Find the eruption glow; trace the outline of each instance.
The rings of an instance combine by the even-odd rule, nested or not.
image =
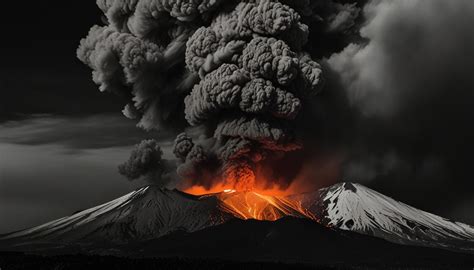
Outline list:
[[[300,193],[300,191],[293,188],[293,186],[283,187],[278,186],[275,182],[267,179],[258,178],[254,185],[245,189],[236,189],[234,183],[227,181],[222,181],[216,180],[213,185],[209,186],[204,186],[197,184],[181,189],[186,193],[194,195],[201,195],[221,193],[232,194],[230,193],[249,192],[253,192],[257,194],[263,195],[274,196],[278,196],[282,197],[295,194]]]
[[[231,213],[235,216],[242,219],[252,219],[274,221],[287,216],[315,219],[315,216],[301,206],[300,202],[290,200],[284,197],[277,196],[265,195],[252,191],[246,192],[228,193],[224,192],[219,195],[220,199],[223,203],[224,210]]]

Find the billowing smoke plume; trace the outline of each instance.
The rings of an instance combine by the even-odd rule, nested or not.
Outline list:
[[[322,68],[312,56],[313,38],[309,38],[312,26],[320,36],[317,47],[324,43],[324,34],[348,32],[356,23],[359,11],[355,4],[313,0],[248,0],[244,1],[194,0],[98,0],[97,4],[107,17],[107,26],[94,26],[78,48],[78,57],[93,70],[93,80],[100,86],[100,90],[117,93],[130,100],[123,111],[126,116],[138,120],[138,125],[146,129],[200,130],[199,136],[178,135],[173,152],[180,161],[177,172],[188,183],[209,186],[217,182],[239,189],[249,189],[258,184],[258,172],[267,171],[260,168],[261,164],[282,158],[288,153],[302,148],[305,144],[302,134],[309,125],[318,125],[314,122],[303,122],[311,118],[308,108],[318,99],[324,84]],[[131,160],[120,167],[122,173],[132,179],[154,172],[153,164],[159,167],[161,157],[158,145],[152,141],[144,141],[132,154]]]
[[[162,157],[163,153],[157,141],[153,140],[145,140],[136,145],[131,154],[129,160],[119,166],[119,173],[125,176],[131,181],[138,179],[143,177],[149,180],[153,181],[153,179],[160,179],[162,174],[163,174],[164,164]]]

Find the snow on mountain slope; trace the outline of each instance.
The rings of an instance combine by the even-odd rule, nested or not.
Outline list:
[[[231,218],[231,215],[221,211],[218,206],[219,202],[215,197],[196,197],[174,190],[166,190],[151,186],[147,186],[109,202],[33,228],[13,233],[0,237],[0,241],[12,241],[23,244],[41,242],[57,242],[66,243],[91,240],[96,241],[107,241],[119,243],[157,238],[173,231],[180,230],[191,232],[222,223]]]
[[[227,191],[199,196],[190,195],[176,190],[161,189],[155,186],[144,187],[112,201],[36,227],[0,236],[0,249],[21,248],[31,246],[48,248],[52,246],[58,248],[70,244],[88,245],[90,243],[99,243],[117,245],[156,239],[176,231],[193,232],[224,223],[234,218],[266,220],[272,221],[288,216],[315,220],[326,226],[352,231],[377,237],[393,242],[403,244],[443,248],[461,251],[474,252],[474,228],[468,225],[451,221],[404,204],[358,184],[342,183],[314,192],[295,195],[284,198],[265,195],[250,191],[246,192]]]
[[[357,232],[382,238],[395,243],[444,248],[474,252],[474,227],[459,222],[455,222],[415,208],[395,200],[359,184],[341,183],[318,191],[318,192],[299,195],[297,199],[301,201],[303,206],[307,208],[317,216],[324,225]]]
[[[223,223],[233,218],[245,219],[275,220],[287,216],[304,218],[311,217],[301,207],[283,198],[279,198],[263,195],[253,192],[243,192],[227,191],[220,193],[197,196],[191,195],[175,190],[161,189],[155,186],[147,186],[109,202],[39,226],[5,235],[0,237],[0,246],[4,243],[16,245],[61,244],[77,243],[100,242],[120,244],[136,241],[155,239],[175,231],[181,231],[192,232]]]

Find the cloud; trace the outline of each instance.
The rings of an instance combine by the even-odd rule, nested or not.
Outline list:
[[[364,181],[397,198],[422,207],[428,210],[442,211],[451,207],[461,198],[472,196],[472,176],[474,144],[474,129],[472,125],[474,118],[474,60],[474,33],[472,29],[474,22],[474,2],[469,0],[450,1],[436,0],[429,1],[413,0],[373,0],[363,9],[367,22],[360,32],[366,43],[351,44],[339,53],[332,55],[326,62],[339,75],[349,100],[358,115],[352,133],[345,173],[346,179]]]
[[[174,162],[163,159],[163,152],[158,142],[153,139],[145,140],[134,146],[129,158],[127,161],[119,165],[119,173],[126,177],[130,182],[139,179],[143,179],[152,184],[161,185],[159,186],[166,187],[172,180],[176,180],[173,176],[176,169]]]
[[[118,113],[113,114],[102,114],[79,117],[73,117],[50,115],[35,115],[29,116],[21,120],[12,120],[0,124],[0,142],[25,145],[37,145],[54,144],[61,145],[67,150],[97,149],[106,148],[117,146],[129,146],[149,136],[155,136],[164,143],[171,144],[172,138],[172,134],[164,133],[147,133],[136,128],[135,123],[124,118]]]
[[[334,69],[340,73],[352,102],[367,114],[392,115],[414,105],[441,105],[432,103],[438,101],[462,101],[464,97],[473,98],[473,90],[469,87],[474,85],[474,79],[472,75],[473,61],[469,61],[474,55],[474,37],[471,27],[474,22],[474,2],[468,0],[448,1],[437,0],[426,2],[418,0],[401,0],[399,1],[373,1],[365,7],[365,16],[369,18],[369,23],[359,31],[361,36],[369,41],[367,45],[350,44],[343,52],[333,55],[328,61]],[[421,99],[430,99],[422,104]],[[443,111],[447,106],[438,108]]]

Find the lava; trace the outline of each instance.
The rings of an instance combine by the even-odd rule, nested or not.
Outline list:
[[[287,216],[316,219],[309,211],[302,206],[301,202],[289,198],[284,190],[275,189],[244,191],[240,191],[230,188],[215,187],[207,189],[200,186],[195,186],[184,191],[187,193],[202,196],[216,196],[220,202],[220,206],[223,211],[227,212],[240,219],[254,219],[259,220],[274,221]]]
[[[259,181],[251,186],[246,187],[242,188],[234,183],[229,181],[216,181],[213,185],[208,187],[200,185],[193,185],[189,187],[181,189],[184,192],[193,195],[198,195],[214,194],[224,192],[255,192],[259,194],[266,195],[284,197],[302,192],[298,190],[295,190],[292,186],[286,187],[281,187],[272,181],[264,179],[259,179]]]
[[[276,183],[265,178],[259,178],[252,186],[244,188],[227,179],[220,181],[215,181],[215,184],[209,187],[194,185],[183,190],[186,193],[198,196],[216,196],[220,202],[220,207],[223,211],[227,212],[240,219],[254,219],[259,220],[274,221],[287,216],[316,219],[308,210],[303,207],[301,202],[296,200],[290,196],[299,192],[290,187],[281,187],[273,183]]]
[[[253,191],[239,192],[233,190],[224,192],[218,194],[218,199],[222,202],[221,207],[223,210],[232,214],[236,217],[242,219],[250,219],[274,221],[287,216],[315,219],[315,218],[310,212],[303,208],[300,202],[294,201],[284,197],[274,196],[261,194]]]

